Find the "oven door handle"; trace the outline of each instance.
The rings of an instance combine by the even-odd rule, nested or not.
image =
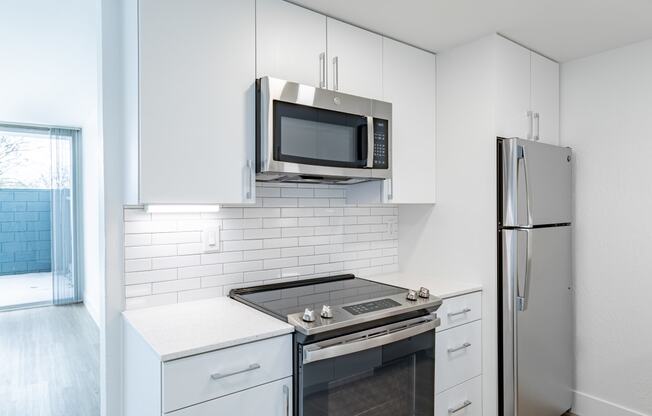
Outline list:
[[[354,353],[365,350],[382,346],[412,337],[429,331],[433,331],[440,323],[440,318],[434,318],[421,323],[393,332],[389,332],[385,334],[371,337],[363,338],[353,341],[320,348],[320,343],[312,344],[303,349],[303,364],[320,361]]]

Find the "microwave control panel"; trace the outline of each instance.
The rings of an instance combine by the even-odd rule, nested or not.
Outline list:
[[[389,165],[388,154],[389,149],[388,136],[388,120],[374,118],[374,144],[373,163],[373,167],[379,169],[388,169]]]

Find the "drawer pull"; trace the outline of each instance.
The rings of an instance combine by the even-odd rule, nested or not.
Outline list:
[[[231,376],[255,370],[261,368],[260,364],[256,363],[250,365],[245,369],[240,370],[228,373],[215,373],[210,375],[211,379],[216,380],[222,379]]]
[[[471,405],[472,403],[471,401],[467,400],[465,400],[462,404],[455,408],[449,408],[448,410],[448,414],[451,415],[458,412]]]
[[[451,312],[447,314],[449,318],[468,313],[469,312],[471,312],[471,308],[463,308],[465,309],[455,312]]]
[[[447,352],[450,353],[456,352],[462,350],[469,348],[472,344],[468,342],[465,342],[465,343],[457,347],[452,348],[448,348]]]

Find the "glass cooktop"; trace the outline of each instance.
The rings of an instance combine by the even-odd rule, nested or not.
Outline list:
[[[386,299],[376,302],[364,302],[369,300],[406,293],[406,289],[358,278],[352,275],[343,275],[323,278],[261,286],[250,288],[236,289],[230,293],[232,297],[236,296],[284,320],[291,314],[302,312],[307,308],[319,311],[323,305],[336,306],[361,302],[345,308],[350,308],[349,312],[355,315],[371,311],[397,306],[396,302]]]

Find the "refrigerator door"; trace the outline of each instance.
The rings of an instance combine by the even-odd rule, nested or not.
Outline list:
[[[502,202],[501,227],[532,227],[537,225],[566,224],[571,222],[571,149],[530,141],[512,138],[513,139],[502,139],[500,165]]]
[[[573,370],[573,312],[571,292],[571,230],[570,226],[531,229],[503,230],[503,343],[503,389],[504,416],[558,416],[570,409],[572,402]]]

